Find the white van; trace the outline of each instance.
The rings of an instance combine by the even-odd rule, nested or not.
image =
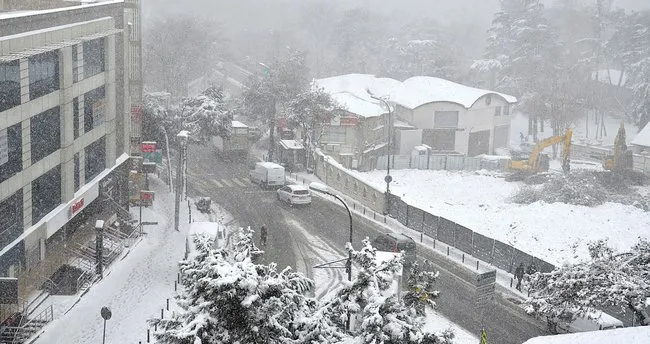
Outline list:
[[[256,162],[254,170],[250,171],[249,175],[251,182],[259,184],[263,187],[280,187],[285,185],[285,171],[284,167],[278,164],[270,162]]]
[[[616,329],[617,328],[623,328],[624,325],[621,321],[606,313],[601,311],[590,311],[578,316],[572,322],[559,321],[556,326],[556,331],[559,333],[571,333],[592,331]]]
[[[214,240],[213,247],[218,248],[224,245],[226,238],[226,228],[224,225],[214,222],[191,222],[186,238],[186,242],[185,259],[196,253],[196,246],[194,240],[197,235],[205,235],[210,237]]]

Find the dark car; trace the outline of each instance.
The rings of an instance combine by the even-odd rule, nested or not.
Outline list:
[[[376,238],[372,243],[373,247],[380,251],[395,252],[404,251],[404,266],[410,266],[417,259],[416,245],[415,241],[410,237],[404,234],[390,233],[384,233]]]

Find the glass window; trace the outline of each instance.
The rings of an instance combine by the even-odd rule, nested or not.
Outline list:
[[[495,109],[495,116],[501,116],[501,110],[502,110],[501,106],[496,106]]]
[[[324,131],[324,135],[323,141],[328,142],[339,143],[343,143],[345,142],[346,132],[346,127],[340,126],[326,126]]]
[[[57,166],[36,179],[32,183],[32,224],[36,223],[61,203],[61,172],[60,165]]]
[[[0,249],[2,249],[23,233],[23,212],[22,189],[1,202],[0,203]]]
[[[104,71],[105,57],[104,38],[101,38],[93,40],[84,42],[83,45],[84,74],[84,78],[90,77],[100,73]]]
[[[503,115],[505,116],[509,116],[510,114],[510,105],[505,105],[504,108]]]
[[[35,99],[48,94],[59,89],[59,57],[57,51],[53,51],[33,56],[28,59],[29,67],[29,80],[30,84],[29,88],[30,94],[30,99]]]
[[[102,138],[94,142],[85,148],[85,177],[86,183],[90,181],[105,169],[105,137]]]
[[[73,45],[72,48],[72,62],[73,78],[73,82],[75,83],[79,81],[78,74],[78,52],[77,45]]]
[[[458,111],[435,111],[434,116],[434,128],[458,128]]]
[[[0,182],[3,182],[22,170],[22,134],[21,125],[20,123],[4,129],[0,129],[0,146],[6,146],[8,151],[4,152],[0,151]]]
[[[75,192],[79,190],[80,186],[80,158],[79,153],[75,153],[74,158],[74,190]]]
[[[31,118],[30,122],[31,134],[31,159],[33,164],[53,153],[61,147],[60,126],[60,113],[59,107],[55,107]]]
[[[76,96],[73,100],[73,125],[74,139],[77,139],[79,136],[79,131],[80,127],[79,122],[79,100]]]
[[[0,112],[4,111],[21,104],[21,99],[20,74],[19,60],[6,63],[0,63]]]
[[[100,87],[85,93],[84,98],[84,132],[88,132],[103,123],[104,116],[105,102],[104,103],[105,95],[105,90],[104,85]]]

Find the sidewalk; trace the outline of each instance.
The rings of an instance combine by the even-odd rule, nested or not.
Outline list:
[[[391,217],[378,213],[346,195],[338,190],[334,190],[348,203],[351,211],[378,225],[387,231],[406,234],[414,239],[420,246],[428,249],[441,257],[445,257],[448,261],[452,262],[458,266],[464,267],[466,271],[476,274],[497,270],[496,285],[496,290],[502,294],[506,298],[515,299],[517,303],[523,301],[527,296],[525,292],[521,292],[515,288],[516,284],[516,280],[512,274],[491,265],[457,249],[437,240],[431,238],[405,226],[395,219]],[[303,172],[301,173],[291,173],[287,174],[287,179],[292,182],[307,185],[312,182],[324,183],[316,175]],[[319,197],[326,198],[342,207],[344,207],[332,198],[318,194]]]

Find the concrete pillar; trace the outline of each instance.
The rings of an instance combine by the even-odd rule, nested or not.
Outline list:
[[[68,201],[74,198],[74,154],[73,97],[73,82],[72,47],[66,47],[62,49],[60,56],[60,102],[61,146],[61,169],[62,179],[61,188],[62,202]]]
[[[32,224],[32,190],[31,183],[29,183],[22,188],[23,196],[23,228],[29,228]]]
[[[115,45],[116,43],[114,35],[109,35],[105,40],[105,80],[105,99],[106,109],[105,107],[106,149],[105,156],[107,169],[115,164],[116,158],[116,111],[117,111],[116,107],[115,60]]]
[[[28,58],[23,58],[19,60],[20,69],[21,87],[21,103],[25,103],[30,100],[29,93],[29,86],[28,63]]]

